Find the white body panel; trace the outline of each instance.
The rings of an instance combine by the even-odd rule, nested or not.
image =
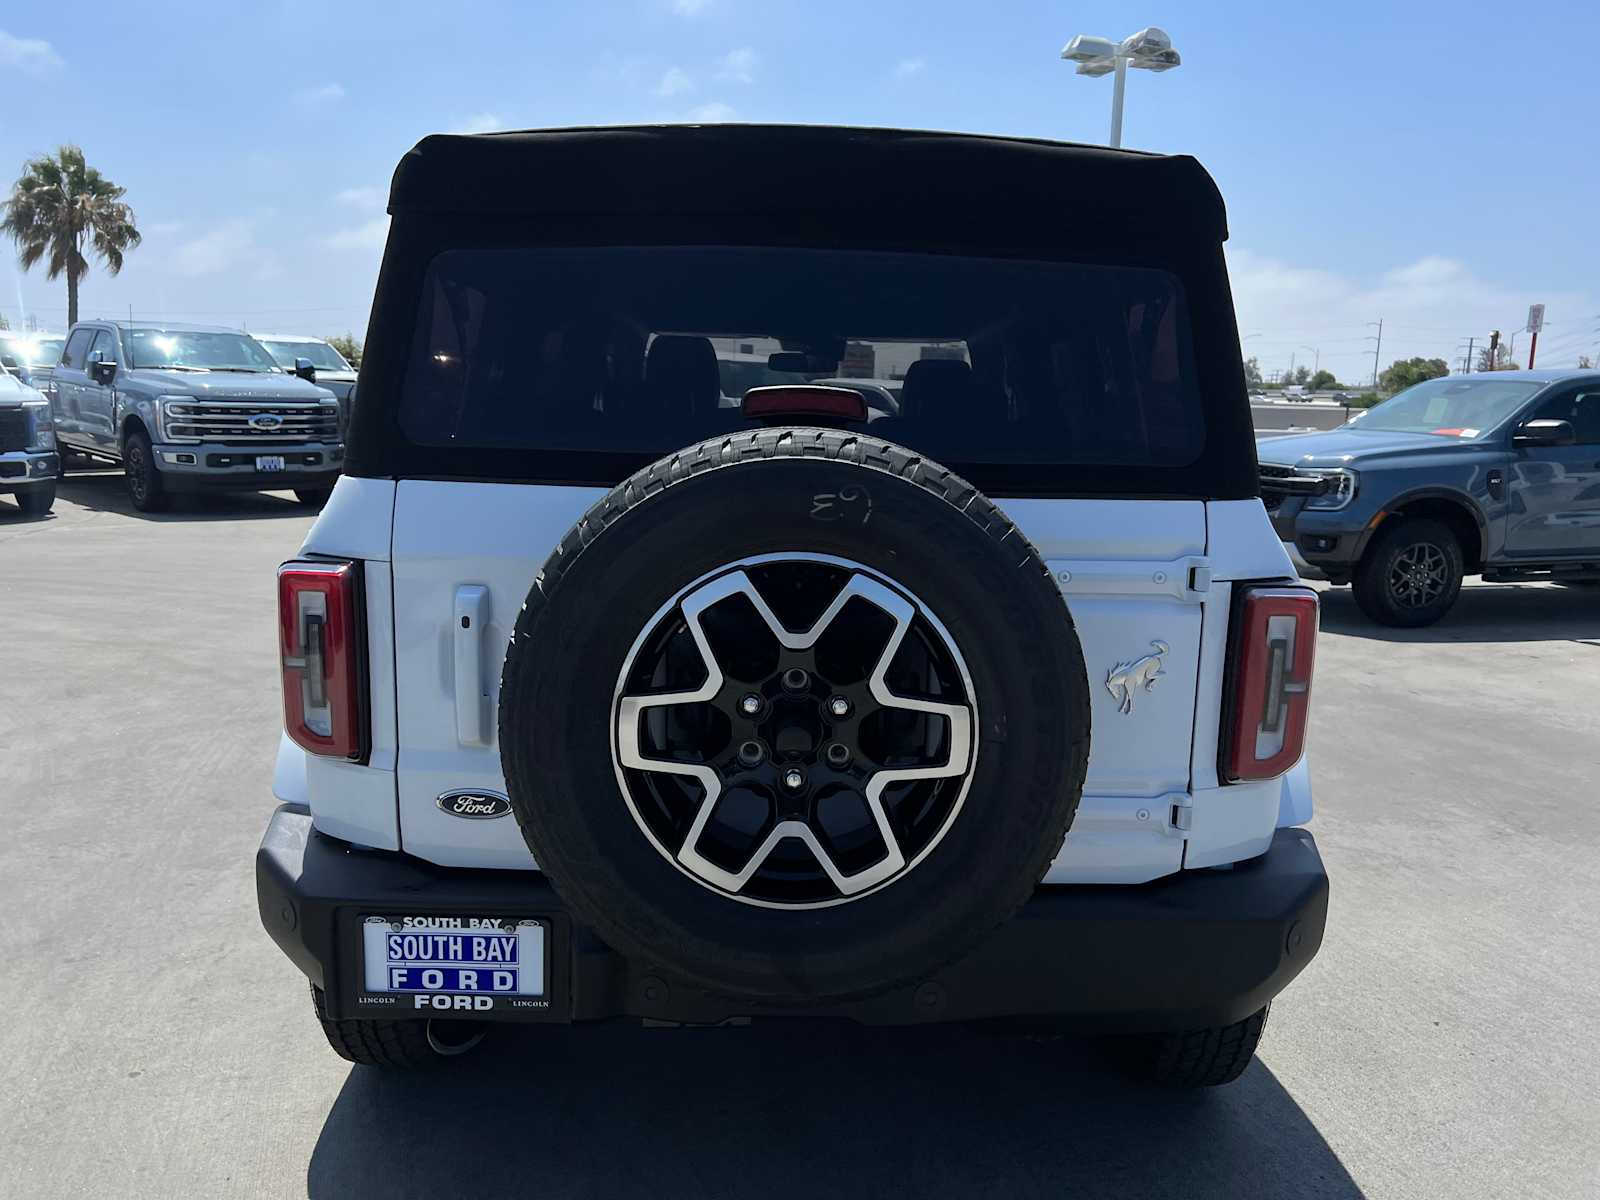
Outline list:
[[[1043,555],[1074,614],[1088,667],[1093,730],[1085,793],[1074,825],[1045,883],[1136,883],[1191,868],[1235,862],[1264,851],[1276,826],[1310,818],[1309,780],[1303,762],[1281,781],[1219,788],[1215,764],[1232,580],[1293,578],[1293,570],[1259,502],[1020,499],[1001,504]],[[512,626],[539,567],[562,535],[605,489],[422,481],[385,482],[345,479],[306,542],[305,552],[366,557],[374,722],[372,765],[358,768],[305,755],[290,743],[280,754],[277,791],[286,800],[307,794],[319,829],[367,845],[396,849],[445,865],[523,869],[534,865],[513,818],[467,821],[440,811],[434,800],[452,789],[505,790],[495,721],[501,666]],[[1152,651],[1152,642],[1166,645],[1156,686],[1134,688],[1129,712],[1106,683],[1111,672]]]
[[[368,690],[372,748],[365,766],[307,753],[284,736],[281,741],[274,777],[274,792],[281,801],[309,803],[317,827],[330,835],[376,849],[399,850],[401,846],[396,788],[398,752],[392,577],[389,564],[390,536],[396,485],[388,481],[341,477],[322,513],[302,545],[300,554],[362,559],[368,641]]]

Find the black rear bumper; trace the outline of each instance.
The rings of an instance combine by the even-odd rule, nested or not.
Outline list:
[[[1229,1025],[1262,1007],[1297,976],[1320,948],[1327,913],[1328,880],[1311,834],[1299,829],[1278,830],[1267,853],[1232,869],[1185,872],[1146,885],[1041,887],[1023,910],[965,958],[914,984],[868,999],[800,1011],[703,993],[649,964],[628,962],[571,919],[542,874],[441,868],[401,854],[358,850],[315,831],[305,809],[286,805],[276,811],[257,856],[257,893],[263,923],[279,946],[326,996],[330,1017],[406,1016],[393,1008],[375,1009],[362,999],[359,926],[363,915],[482,915],[538,917],[550,923],[550,1007],[535,1014],[457,1013],[491,1019],[582,1021],[627,1017],[707,1025],[741,1017],[814,1016],[885,1025],[996,1019],[1037,1019],[1060,1027],[1119,1033]]]

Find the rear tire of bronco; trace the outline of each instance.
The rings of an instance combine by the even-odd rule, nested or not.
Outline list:
[[[1151,1035],[1129,1039],[1130,1067],[1140,1076],[1161,1086],[1180,1088],[1212,1087],[1235,1082],[1248,1067],[1260,1042],[1270,1008],[1270,1004],[1243,1020],[1227,1026]]]
[[[1428,518],[1403,518],[1384,524],[1365,552],[1353,576],[1353,594],[1360,609],[1372,620],[1391,627],[1419,627],[1435,623],[1455,604],[1465,572],[1461,544],[1453,531],[1442,522]]]
[[[334,1020],[327,1018],[324,992],[313,985],[311,989],[314,1011],[331,1048],[348,1061],[361,1065],[408,1069],[435,1068],[450,1059],[462,1056],[476,1049],[488,1031],[488,1025],[483,1023],[368,1019]]]
[[[123,450],[125,480],[131,502],[139,512],[159,512],[169,508],[171,498],[164,488],[159,471],[154,462],[154,455],[149,438],[142,430],[134,429],[126,437]]]
[[[710,992],[784,1006],[872,995],[924,978],[967,951],[1023,905],[1058,852],[1081,797],[1090,736],[1089,691],[1081,648],[1062,594],[1035,550],[997,507],[954,473],[901,447],[850,432],[777,427],[712,439],[667,457],[624,482],[583,516],[543,566],[519,616],[503,668],[499,738],[509,797],[535,859],[574,915],[626,958]]]

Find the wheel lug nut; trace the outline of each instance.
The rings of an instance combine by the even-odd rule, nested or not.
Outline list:
[[[752,693],[743,696],[738,703],[739,710],[746,716],[756,716],[761,710],[763,701],[759,695]]]
[[[826,758],[829,764],[837,768],[841,768],[848,765],[851,760],[850,750],[844,744],[836,742],[828,746],[826,752]]]
[[[783,772],[782,781],[785,787],[791,790],[797,790],[805,785],[805,773],[797,767],[792,767]]]
[[[787,669],[782,675],[782,684],[788,690],[795,692],[804,691],[809,685],[809,677],[807,672],[799,667]]]
[[[764,750],[760,743],[753,740],[749,740],[742,743],[738,750],[739,761],[747,766],[753,766],[759,764],[764,758]]]
[[[828,710],[833,717],[842,718],[849,716],[851,709],[850,701],[842,695],[834,695],[828,702]]]

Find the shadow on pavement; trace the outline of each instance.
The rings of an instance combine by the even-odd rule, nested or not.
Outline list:
[[[214,520],[242,520],[311,515],[315,510],[300,505],[286,496],[251,491],[177,494],[172,497],[170,510],[147,514],[134,508],[128,495],[122,471],[97,471],[72,471],[58,483],[57,497],[90,510],[112,512],[138,519],[156,522],[188,522]]]
[[[484,1195],[706,1197],[1070,1196],[1351,1198],[1363,1195],[1304,1113],[1259,1060],[1234,1086],[1201,1093],[1175,1093],[1138,1086],[1107,1070],[1092,1044],[952,1029],[889,1031],[827,1026],[670,1030],[610,1027],[498,1030],[481,1057],[429,1075],[353,1068],[325,1122],[308,1167],[310,1197]]]
[[[1600,644],[1600,588],[1506,584],[1464,587],[1454,608],[1437,624],[1416,629],[1397,629],[1378,625],[1360,612],[1348,587],[1323,590],[1321,628],[1328,632],[1390,642],[1419,643],[1498,643],[1565,640]]]

